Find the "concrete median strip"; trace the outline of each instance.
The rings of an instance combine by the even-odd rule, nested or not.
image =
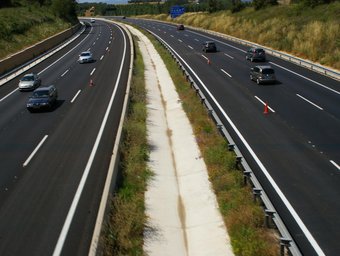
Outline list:
[[[144,244],[144,251],[149,255],[233,255],[229,237],[217,204],[216,198],[210,184],[205,164],[201,156],[193,134],[192,128],[182,106],[174,85],[165,65],[150,41],[139,31],[128,25],[129,30],[139,38],[139,45],[144,60],[147,95],[147,104],[148,118],[147,122],[148,140],[151,149],[149,163],[149,167],[155,174],[148,186],[145,197],[146,203],[146,213],[149,219],[148,226],[153,227],[145,233]]]

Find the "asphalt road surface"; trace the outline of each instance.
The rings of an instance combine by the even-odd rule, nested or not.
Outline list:
[[[153,21],[130,19],[125,20],[137,25],[155,34],[166,42],[180,57],[187,70],[201,88],[231,134],[279,213],[297,244],[304,255],[340,255],[340,247],[340,167],[340,82],[269,55],[265,64],[271,65],[275,69],[278,82],[273,85],[259,86],[249,78],[249,69],[259,63],[253,63],[245,60],[246,47],[209,34],[188,29],[177,31],[176,26]],[[202,44],[206,41],[215,41],[218,49],[217,53],[202,53]],[[265,102],[269,105],[269,114],[263,114]]]
[[[106,176],[120,118],[127,82],[130,60],[130,48],[126,33],[119,26],[100,21],[93,23],[87,23],[87,27],[83,34],[62,50],[27,72],[37,72],[42,80],[42,86],[53,84],[57,87],[59,95],[57,106],[51,111],[31,113],[26,108],[26,102],[31,92],[21,92],[17,90],[19,77],[0,87],[0,243],[0,255],[87,255],[102,191]],[[77,60],[80,53],[89,49],[94,55],[95,62],[86,64],[78,64]]]

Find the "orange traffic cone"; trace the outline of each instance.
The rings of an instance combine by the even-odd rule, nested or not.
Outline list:
[[[91,78],[89,85],[90,87],[94,86],[93,80]]]
[[[262,113],[267,114],[269,113],[268,107],[268,104],[266,103],[265,102],[264,112]]]

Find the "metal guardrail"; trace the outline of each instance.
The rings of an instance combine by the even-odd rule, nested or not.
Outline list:
[[[216,125],[222,136],[228,141],[228,149],[234,152],[238,166],[242,167],[244,178],[244,183],[246,184],[250,181],[253,190],[254,200],[261,200],[264,209],[265,217],[265,225],[269,228],[273,228],[273,223],[280,234],[280,255],[282,256],[286,255],[286,251],[289,255],[298,256],[302,256],[302,254],[276,210],[263,188],[237,146],[210,103],[207,99],[205,95],[199,87],[186,69],[184,65],[177,56],[176,54],[167,43],[151,31],[146,30],[151,34],[168,50],[180,68],[193,89],[195,90],[202,103],[206,108],[210,116]]]
[[[208,33],[209,34],[218,36],[240,44],[252,47],[258,47],[263,48],[266,52],[267,53],[274,56],[288,61],[298,65],[309,69],[319,73],[323,74],[332,78],[339,81],[340,79],[340,72],[334,69],[329,68],[311,61],[300,58],[287,53],[281,52],[252,42],[221,33],[194,27],[190,27],[190,29]]]

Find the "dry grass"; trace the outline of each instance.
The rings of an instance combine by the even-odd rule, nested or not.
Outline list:
[[[298,5],[282,6],[276,6],[257,11],[248,8],[239,13],[233,14],[228,11],[225,11],[212,14],[206,13],[187,13],[175,19],[175,22],[211,30],[219,32],[247,40],[275,49],[294,54],[295,55],[340,70],[340,19],[339,15],[340,7],[340,2],[335,2],[331,4],[319,6],[312,9],[306,8],[302,8]],[[169,21],[169,17],[162,16],[153,18]]]

